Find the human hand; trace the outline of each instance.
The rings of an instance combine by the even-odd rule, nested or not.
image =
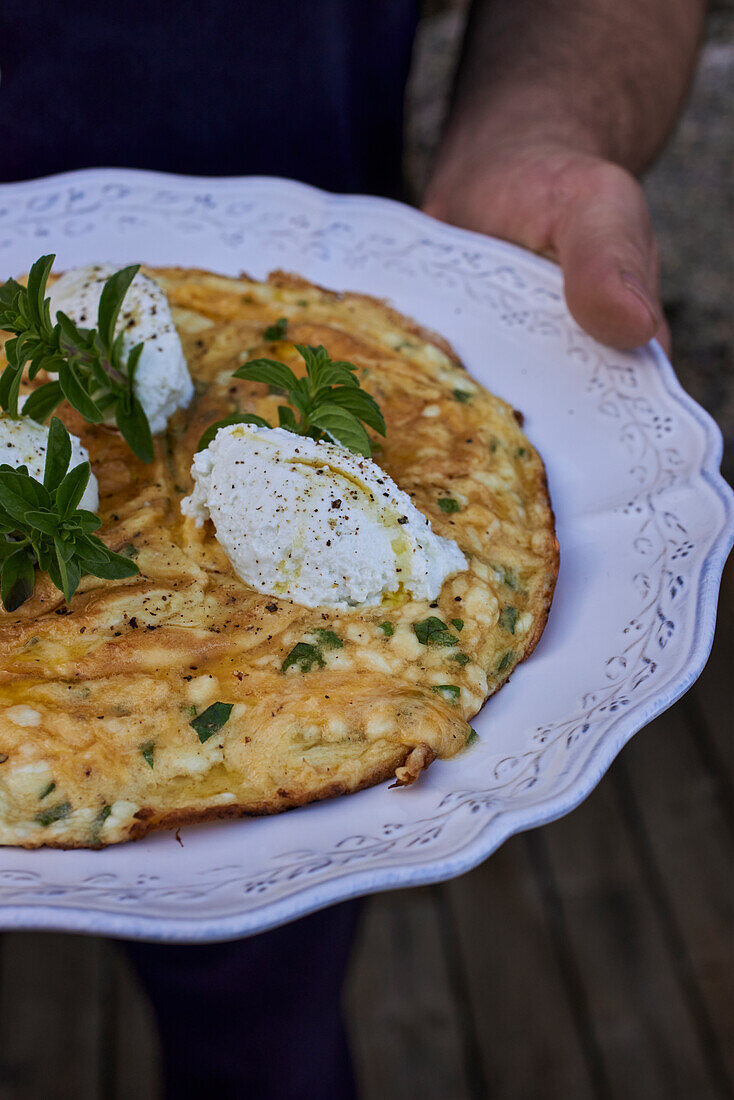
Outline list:
[[[445,164],[429,184],[423,207],[425,212],[446,222],[502,238],[558,261],[563,271],[565,294],[570,312],[583,329],[603,343],[621,349],[636,348],[656,336],[667,353],[670,349],[670,337],[659,296],[657,249],[647,206],[641,187],[629,172],[601,158],[551,145],[535,144],[502,149],[470,166]]]

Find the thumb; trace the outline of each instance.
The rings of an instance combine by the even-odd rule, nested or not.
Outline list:
[[[601,342],[622,349],[635,348],[658,336],[667,347],[669,340],[659,297],[657,252],[648,211],[641,188],[629,174],[611,165],[604,165],[567,194],[554,233],[556,252],[563,271],[566,299],[570,311],[581,327]]]

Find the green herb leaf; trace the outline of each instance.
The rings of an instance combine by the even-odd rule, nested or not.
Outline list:
[[[513,606],[505,606],[502,610],[499,616],[499,623],[502,628],[514,635],[515,627],[518,617],[517,609]]]
[[[27,285],[27,293],[29,316],[37,325],[42,326],[46,318],[45,309],[45,287],[56,255],[50,254],[40,258],[30,269]]]
[[[25,517],[27,524],[33,528],[53,537],[58,531],[60,521],[58,517],[50,512],[27,511]]]
[[[139,399],[132,393],[127,399],[118,400],[115,407],[115,419],[121,434],[139,460],[145,463],[153,462],[154,455],[154,445],[148,420]]]
[[[267,327],[264,331],[263,336],[266,341],[276,341],[283,340],[286,335],[288,327],[288,318],[282,317],[275,322]]]
[[[296,387],[298,380],[296,376],[290,368],[276,360],[264,358],[257,358],[249,361],[233,372],[233,377],[253,381],[261,382],[274,386],[279,389],[288,392]]]
[[[458,389],[454,389],[453,394],[454,398],[461,403],[467,403],[471,401],[473,395],[469,392]]]
[[[44,788],[39,795],[39,801],[43,800],[51,793],[56,789],[56,784],[54,781],[50,781]]]
[[[98,308],[98,331],[101,343],[105,349],[109,349],[114,339],[114,331],[124,298],[135,276],[139,270],[140,264],[135,264],[122,269],[116,272],[106,280],[100,298]]]
[[[111,551],[101,540],[91,533],[100,526],[100,518],[88,511],[77,507],[90,477],[89,463],[83,463],[68,471],[71,454],[70,438],[62,422],[54,417],[50,427],[42,482],[31,477],[25,467],[0,466],[0,596],[6,611],[13,611],[30,597],[34,589],[36,564],[47,571],[52,581],[64,594],[67,604],[75,592],[82,575],[87,573],[106,579],[120,579],[138,574],[138,568],[128,559]]]
[[[220,428],[238,424],[247,424],[269,428],[272,426],[264,419],[254,414],[244,414],[234,413],[227,417],[217,421],[210,425],[201,436],[196,449],[197,453],[205,449],[213,440],[216,436]]]
[[[371,456],[371,445],[366,431],[355,415],[347,410],[333,405],[324,404],[310,411],[309,418],[312,424],[319,428],[334,442],[340,444],[349,450],[368,458]]]
[[[65,398],[82,416],[85,420],[91,423],[100,423],[104,418],[102,412],[89,393],[82,374],[72,362],[62,362],[59,367],[58,381]]]
[[[155,745],[155,741],[151,740],[140,745],[140,751],[145,761],[152,770],[154,767]]]
[[[354,387],[359,385],[358,381],[355,376],[357,368],[352,364],[345,361],[333,361],[323,345],[315,346],[295,344],[296,349],[304,360],[312,397],[315,402],[323,389],[337,384]]]
[[[7,514],[7,520],[22,524],[29,509],[42,510],[49,507],[51,503],[50,496],[41,483],[30,477],[24,466],[14,469],[4,465],[0,470],[0,506]]]
[[[459,502],[453,498],[439,498],[437,504],[445,514],[452,514],[458,512],[460,508]]]
[[[20,385],[22,378],[22,370],[15,368],[10,362],[0,378],[0,406],[13,417],[18,417],[18,400]],[[11,354],[10,349],[12,340],[5,343],[5,353],[8,358]]]
[[[139,573],[138,567],[126,557],[112,552],[97,538],[92,537],[81,540],[77,543],[77,550],[79,557],[87,566],[86,572],[103,579],[112,580],[126,579]],[[104,558],[93,558],[87,551],[87,546],[99,550],[104,554]]]
[[[14,416],[18,416],[18,393],[25,367],[31,380],[42,370],[57,374],[58,379],[42,385],[32,392],[24,407],[24,413],[40,422],[46,419],[64,398],[90,423],[99,423],[108,415],[114,420],[136,455],[144,461],[153,461],[153,447],[147,418],[133,391],[134,376],[143,348],[143,344],[137,344],[123,361],[122,334],[113,334],[126,293],[139,267],[134,265],[116,272],[106,280],[100,298],[96,329],[80,328],[61,310],[52,324],[46,286],[54,255],[42,257],[31,267],[26,288],[11,279],[0,287],[0,327],[13,334],[6,344],[7,365],[0,379],[0,408]]]
[[[0,597],[6,611],[10,612],[14,611],[25,602],[32,595],[35,585],[35,573],[32,561],[26,548],[21,548],[5,558],[0,569]]]
[[[56,511],[61,519],[66,519],[77,507],[84,493],[91,474],[91,467],[89,462],[84,462],[70,470],[64,477],[56,491]]]
[[[446,624],[436,616],[432,616],[413,624],[413,629],[420,643],[426,645],[454,646],[458,640],[448,629]]]
[[[384,418],[374,398],[368,393],[360,388],[338,386],[331,389],[328,395],[330,402],[346,410],[382,435],[386,435],[386,427]]]
[[[35,815],[35,821],[41,826],[46,827],[69,816],[72,808],[70,802],[65,802],[40,812]]]
[[[284,394],[290,404],[278,407],[278,423],[281,428],[317,440],[325,437],[346,448],[367,458],[371,457],[373,447],[364,425],[384,435],[386,430],[384,419],[375,399],[360,387],[355,366],[349,362],[332,360],[324,346],[294,345],[306,365],[306,376],[298,378],[288,366],[276,360],[264,358],[250,360],[234,371],[234,377],[266,384],[270,392]],[[203,449],[211,441],[218,427],[226,423],[247,422],[271,426],[261,418],[242,416],[239,420],[234,416],[211,426],[200,439],[198,450]]]
[[[56,490],[61,483],[69,467],[72,452],[71,439],[62,422],[58,418],[53,417],[49,426],[49,433],[46,458],[44,467],[43,478],[44,487],[50,492]]]
[[[377,625],[379,630],[380,629],[386,637],[390,637],[394,635],[394,627],[392,623],[388,621],[385,621]]]
[[[278,406],[279,427],[297,434],[298,427],[294,411],[288,406]]]
[[[464,621],[459,618],[452,618],[451,622],[457,631],[462,632],[464,625]]]
[[[471,659],[469,656],[460,652],[451,656],[453,660],[462,667],[464,667],[470,663]]]
[[[440,696],[447,702],[454,703],[458,701],[460,697],[460,688],[456,685],[446,684],[444,685],[436,685],[432,687],[432,691]]]
[[[26,400],[23,407],[23,415],[40,422],[44,422],[64,399],[64,395],[58,380],[44,384],[33,390]]]
[[[469,732],[466,739],[466,744],[467,746],[477,742],[480,738],[478,732],[469,726]]]
[[[224,726],[229,719],[234,704],[216,701],[189,723],[197,732],[200,742],[204,743]]]

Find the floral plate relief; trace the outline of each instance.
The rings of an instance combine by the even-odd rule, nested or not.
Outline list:
[[[599,643],[583,674],[557,666],[554,636],[540,643],[545,667],[534,688],[564,679],[566,692],[548,691],[547,722],[536,720],[544,705],[531,706],[534,724],[516,729],[497,754],[490,721],[510,687],[486,707],[475,724],[489,734],[463,757],[431,770],[419,797],[378,789],[286,815],[277,821],[222,824],[184,832],[185,849],[172,861],[169,835],[94,854],[0,850],[0,925],[62,927],[176,940],[178,923],[202,938],[249,933],[355,893],[447,877],[477,864],[511,833],[560,815],[586,797],[627,738],[679,696],[699,673],[710,646],[721,567],[732,540],[732,495],[717,473],[721,442],[715,425],[683,392],[658,348],[620,355],[582,335],[565,309],[557,268],[510,246],[445,227],[392,202],[333,197],[290,182],[271,180],[211,181],[102,170],[0,188],[0,254],[4,275],[21,272],[43,251],[57,251],[59,268],[106,257],[188,264],[260,276],[279,265],[329,285],[389,295],[399,307],[453,336],[462,354],[462,329],[481,327],[521,364],[526,348],[529,378],[522,393],[531,422],[543,420],[538,395],[548,383],[537,363],[545,356],[564,367],[562,378],[586,448],[595,437],[601,453],[595,485],[583,485],[583,473],[568,477],[568,508],[562,484],[551,483],[564,556],[564,526],[571,540],[581,528],[594,553],[578,555],[588,592],[564,617],[559,635],[578,631],[577,645]],[[467,355],[469,369],[493,388],[474,345]],[[293,830],[282,824],[299,820],[304,847],[293,849]],[[562,567],[559,588],[573,593],[575,581]],[[562,424],[544,428],[563,447]],[[547,634],[554,635],[554,607]]]

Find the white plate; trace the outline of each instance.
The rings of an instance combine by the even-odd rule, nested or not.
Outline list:
[[[255,933],[353,895],[450,878],[474,867],[514,833],[554,819],[582,802],[630,736],[676,700],[699,675],[711,646],[721,569],[734,537],[734,495],[718,474],[722,437],[711,419],[683,392],[657,344],[627,355],[602,347],[581,332],[565,309],[558,267],[504,243],[444,226],[400,204],[372,198],[332,196],[291,182],[261,178],[214,180],[100,169],[0,187],[0,278],[23,272],[40,253],[56,251],[58,268],[99,260],[189,265],[262,277],[278,266],[325,285],[380,295],[450,339],[474,376],[526,414],[526,430],[546,460],[561,549],[561,573],[547,629],[536,652],[474,721],[482,741],[453,761],[437,762],[413,789],[389,790],[386,785],[275,817],[186,828],[182,848],[170,832],[97,852],[0,849],[0,927],[57,929],[163,941],[211,941]]]

